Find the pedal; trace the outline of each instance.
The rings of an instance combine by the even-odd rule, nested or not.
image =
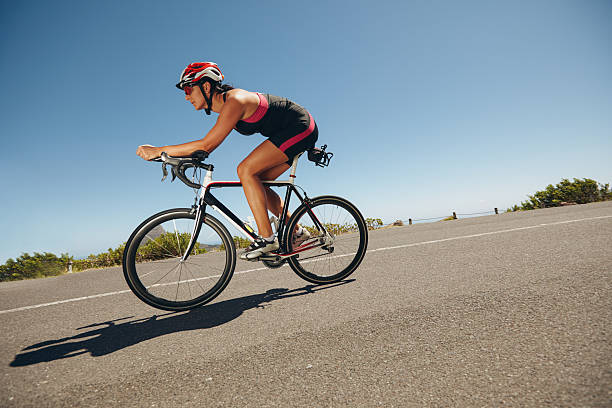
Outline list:
[[[263,261],[278,262],[282,260],[281,256],[277,255],[262,255],[257,258],[251,260],[256,261]]]

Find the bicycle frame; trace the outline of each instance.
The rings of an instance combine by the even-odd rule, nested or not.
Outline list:
[[[248,239],[252,242],[259,237],[250,226],[244,222],[222,203],[211,193],[211,189],[215,188],[232,187],[242,187],[242,183],[238,181],[212,181],[212,175],[213,169],[207,170],[199,197],[195,206],[196,214],[194,227],[188,247],[182,258],[183,262],[187,259],[193,248],[198,237],[201,227],[203,218],[206,212],[206,206],[209,206],[220,214]],[[293,192],[302,203],[308,203],[309,200],[306,194],[302,196],[297,189],[294,182],[298,159],[300,155],[294,158],[291,168],[289,179],[284,181],[271,180],[261,182],[264,186],[287,187],[285,197],[282,213],[280,214],[277,235],[282,249],[284,246],[282,240],[284,238],[290,200]],[[308,211],[317,227],[324,230],[323,226],[312,211]],[[312,249],[309,246],[303,249]]]

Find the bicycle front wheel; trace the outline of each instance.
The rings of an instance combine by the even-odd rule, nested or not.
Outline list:
[[[205,214],[196,242],[188,256],[185,256],[194,230],[195,216],[189,209],[172,209],[157,214],[144,221],[133,233],[126,245],[123,261],[124,276],[131,290],[144,302],[159,309],[176,311],[191,309],[209,302],[221,293],[229,282],[233,274],[236,260],[235,245],[228,231],[220,222],[210,215]]]
[[[298,252],[297,256],[288,258],[288,263],[296,274],[307,281],[318,284],[332,283],[342,280],[354,272],[364,258],[367,249],[368,235],[366,223],[358,209],[344,198],[330,196],[323,196],[312,199],[308,204],[302,204],[294,213],[289,222],[285,238],[287,245],[288,252]],[[298,237],[296,232],[300,227],[306,230],[306,239]]]

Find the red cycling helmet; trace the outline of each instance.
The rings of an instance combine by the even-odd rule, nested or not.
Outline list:
[[[195,62],[188,65],[181,74],[179,83],[175,86],[182,90],[186,86],[192,86],[203,82],[205,78],[209,78],[215,82],[221,82],[224,78],[218,65],[212,62]]]

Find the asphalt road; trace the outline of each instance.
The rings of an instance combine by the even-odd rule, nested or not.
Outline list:
[[[0,407],[56,407],[91,406],[152,407],[215,406],[238,407],[306,406],[311,407],[370,406],[399,407],[446,406],[612,407],[612,344],[609,331],[612,318],[612,202],[391,228],[370,233],[369,251],[359,269],[344,283],[315,287],[299,279],[287,266],[277,270],[258,269],[260,265],[239,261],[233,280],[223,294],[211,304],[189,312],[167,313],[147,307],[128,291],[119,267],[52,278],[0,284]]]

